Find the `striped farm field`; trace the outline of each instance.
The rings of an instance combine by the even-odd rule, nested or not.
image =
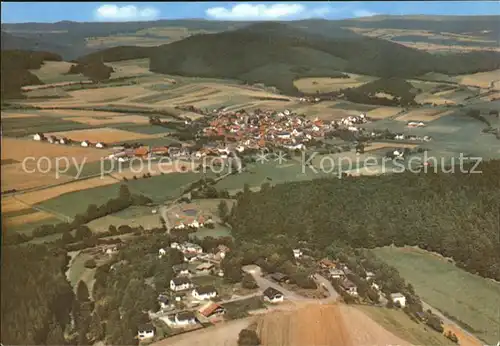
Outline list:
[[[153,138],[158,137],[158,135],[154,135],[139,133],[116,129],[112,128],[105,127],[103,128],[90,129],[82,130],[68,131],[48,133],[45,135],[52,135],[60,137],[66,137],[74,141],[82,141],[87,140],[93,142],[98,142],[111,143],[124,141],[137,140],[147,138]]]
[[[434,109],[428,108],[421,109],[413,110],[403,115],[396,118],[396,120],[405,122],[410,121],[431,121],[436,120],[442,117],[454,112],[451,110]]]
[[[29,214],[12,217],[6,217],[6,225],[7,227],[12,226],[16,226],[21,225],[25,223],[32,223],[44,220],[50,219],[54,217],[54,215],[43,211],[35,211],[37,212],[29,213]]]
[[[34,113],[30,113],[10,112],[1,112],[1,118],[4,119],[10,119],[25,118],[38,117],[39,115]]]
[[[367,115],[369,118],[378,119],[384,119],[395,115],[399,113],[402,109],[398,107],[380,107],[368,112]]]
[[[131,115],[125,115],[123,116],[108,117],[106,118],[102,117],[98,118],[90,117],[77,117],[63,118],[63,120],[69,120],[89,125],[96,126],[112,124],[132,123],[133,124],[149,124],[149,118],[145,116]]]
[[[18,196],[17,197],[20,201],[29,205],[34,205],[42,202],[62,195],[67,193],[79,191],[104,186],[110,185],[118,183],[118,181],[111,177],[106,176],[104,177],[99,177],[82,180],[77,181],[58,186],[52,187],[37,191],[28,192]]]
[[[132,86],[108,87],[104,88],[79,90],[70,92],[69,93],[72,97],[78,100],[91,103],[98,102],[103,102],[110,99],[112,97],[117,99],[121,99],[142,94],[146,94],[148,90],[144,88],[139,86],[134,85]]]
[[[27,139],[9,138],[3,137],[1,140],[2,149],[1,154],[1,160],[12,159],[20,161],[29,156],[38,157],[45,156],[52,160],[58,157],[65,157],[78,159],[81,161],[84,157],[87,163],[100,160],[103,156],[107,156],[110,152],[106,150],[91,148],[85,148],[78,146],[70,146],[58,145]]]
[[[14,189],[19,191],[22,190],[51,185],[57,184],[70,181],[71,177],[61,174],[57,177],[55,170],[50,168],[54,166],[49,166],[48,162],[42,162],[37,166],[34,160],[24,165],[21,163],[6,165],[1,165],[1,178],[2,190],[10,190]]]

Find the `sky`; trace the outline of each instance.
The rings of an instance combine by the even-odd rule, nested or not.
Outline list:
[[[355,1],[339,2],[239,2],[121,2],[116,3],[94,2],[1,2],[1,18],[3,23],[34,22],[55,22],[65,20],[83,22],[143,21],[163,19],[198,19],[223,20],[288,20],[312,18],[338,19],[373,16],[378,14],[391,15],[486,15],[491,14],[500,15],[500,1],[425,1],[359,2]]]

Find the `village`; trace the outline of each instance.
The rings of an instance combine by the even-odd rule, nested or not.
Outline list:
[[[349,278],[356,274],[342,261],[324,258],[319,261],[304,253],[308,249],[293,249],[293,256],[297,266],[314,264],[315,269],[309,277],[315,282],[316,288],[308,291],[322,293],[311,296],[303,296],[304,290],[297,291],[297,287],[290,276],[280,272],[266,272],[257,265],[246,265],[241,268],[243,275],[249,275],[254,279],[253,289],[248,289],[245,295],[232,295],[224,294],[213,284],[209,284],[211,280],[215,282],[219,278],[224,278],[224,272],[221,268],[221,262],[231,250],[228,246],[220,244],[211,252],[204,252],[201,246],[190,242],[172,242],[169,248],[159,248],[158,259],[168,256],[170,250],[180,251],[183,255],[183,263],[172,266],[174,276],[170,281],[168,290],[157,296],[159,311],[148,311],[150,322],[137,326],[137,337],[141,343],[146,344],[158,339],[158,330],[167,327],[171,335],[193,331],[215,325],[235,318],[227,316],[231,304],[257,299],[261,301],[261,308],[254,313],[266,313],[286,302],[334,302],[349,296],[352,303],[359,301],[358,288]],[[404,308],[407,304],[405,295],[398,292],[387,294],[382,293],[383,282],[377,279],[377,273],[366,271],[365,277],[359,278],[378,294],[379,306],[386,306],[390,300],[391,307]],[[197,284],[201,278],[204,284]]]

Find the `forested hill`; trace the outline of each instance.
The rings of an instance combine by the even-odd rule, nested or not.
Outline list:
[[[64,331],[70,320],[70,313],[72,309],[74,300],[74,293],[64,274],[69,258],[64,250],[50,249],[42,245],[28,245],[26,246],[2,246],[1,299],[1,342],[6,345],[61,345],[65,344]]]
[[[265,185],[259,193],[251,193],[247,188],[232,211],[230,221],[234,228],[233,233],[237,240],[262,243],[277,243],[294,248],[303,240],[313,248],[324,249],[332,244],[345,245],[361,248],[371,248],[394,244],[398,246],[408,245],[415,246],[453,258],[459,266],[470,272],[500,280],[500,245],[498,241],[500,202],[500,159],[480,164],[481,174],[441,173],[426,173],[414,174],[409,172],[375,177],[349,177],[339,180],[335,178],[282,184],[271,188]]]
[[[452,75],[492,70],[500,67],[500,54],[495,52],[474,52],[462,54],[435,55],[381,39],[364,37],[358,35],[346,37],[330,37],[286,24],[285,23],[257,23],[241,29],[213,34],[194,35],[183,40],[159,47],[151,56],[150,67],[153,72],[193,76],[227,78],[242,80],[252,83],[260,82],[277,87],[286,93],[294,93],[293,79],[310,76],[329,76],[340,71],[357,73],[381,77],[414,77],[430,72],[436,72]]]

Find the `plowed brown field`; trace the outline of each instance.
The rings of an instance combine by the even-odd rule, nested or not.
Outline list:
[[[295,311],[286,311],[270,313],[259,319],[257,326],[257,331],[261,339],[263,346],[339,346],[370,345],[382,345],[397,344],[402,346],[411,344],[393,335],[361,312],[351,307],[341,304],[324,305],[318,304],[309,304]]]

